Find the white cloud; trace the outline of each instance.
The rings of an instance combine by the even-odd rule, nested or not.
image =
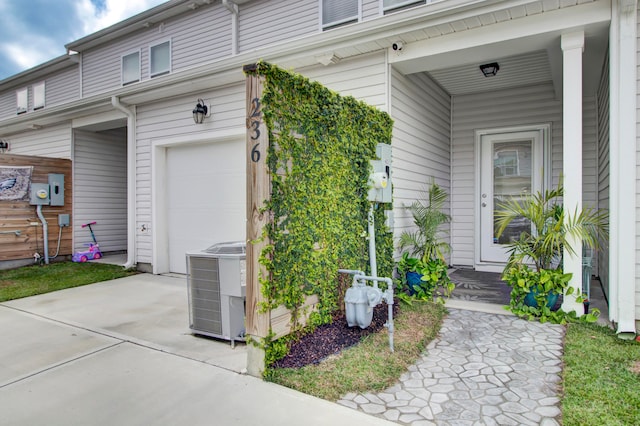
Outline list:
[[[129,0],[125,1],[119,0],[105,0],[104,7],[100,9],[89,0],[79,0],[76,5],[77,16],[81,22],[81,32],[75,37],[79,38],[100,30],[144,11],[164,2],[166,0]]]
[[[48,61],[65,53],[65,45],[158,5],[167,0],[93,0],[100,4],[99,8],[89,0],[0,0],[0,16],[2,20],[0,27],[0,80]]]
[[[13,63],[17,64],[20,69],[27,69],[48,61],[53,59],[51,52],[61,51],[65,50],[59,46],[50,39],[31,35],[32,44],[26,45],[23,41],[15,42],[7,42],[0,44],[0,51],[4,57],[10,58]]]

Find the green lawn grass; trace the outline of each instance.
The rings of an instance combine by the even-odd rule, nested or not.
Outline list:
[[[124,270],[122,266],[97,263],[56,262],[48,265],[37,265],[24,267],[16,269],[0,271],[0,302],[54,291],[132,275],[137,273],[133,270]]]
[[[444,307],[433,303],[415,301],[411,305],[401,304],[400,312],[394,320],[395,329],[394,336],[394,353],[390,353],[387,329],[366,337],[357,345],[342,351],[339,355],[330,357],[316,365],[310,365],[299,369],[289,368],[271,370],[267,378],[272,381],[308,394],[333,401],[350,392],[382,391],[391,386],[407,371],[409,366],[415,363],[429,342],[434,339],[440,329],[445,312]]]
[[[592,324],[570,324],[567,329],[564,359],[562,411],[564,426],[579,425],[640,425],[640,343],[618,339],[612,329]]]

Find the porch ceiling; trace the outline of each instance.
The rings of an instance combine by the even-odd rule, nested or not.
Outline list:
[[[558,98],[562,95],[562,52],[560,46],[560,33],[556,34],[546,34],[535,38],[523,39],[443,54],[399,66],[403,72],[414,72],[425,71],[446,90],[452,95],[460,95],[484,92],[542,83],[552,81]],[[600,24],[585,28],[585,48],[583,56],[583,91],[585,96],[595,95],[603,67],[608,43],[608,25]],[[496,76],[484,77],[480,70],[479,65],[496,61],[501,66]]]
[[[559,44],[562,33],[581,30],[585,32],[585,47],[583,57],[583,87],[585,96],[595,95],[603,66],[608,44],[608,22],[599,22],[588,25],[521,37],[516,37],[491,43],[473,45],[472,37],[465,48],[460,33],[450,36],[455,41],[446,40],[446,35],[432,40],[440,45],[451,45],[451,48],[438,47],[429,40],[424,40],[413,43],[405,44],[403,51],[391,59],[392,65],[405,74],[426,72],[451,95],[461,95],[491,91],[552,81],[558,98],[562,96],[562,52]],[[496,76],[484,77],[478,66],[496,61],[500,67]],[[425,56],[419,56],[416,50],[425,50]],[[405,52],[411,52],[411,58],[404,60]]]

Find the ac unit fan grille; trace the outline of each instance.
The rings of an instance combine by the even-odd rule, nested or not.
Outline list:
[[[192,325],[191,328],[197,331],[215,334],[223,334],[219,274],[217,258],[206,258],[190,257],[190,268],[189,272],[190,280]]]

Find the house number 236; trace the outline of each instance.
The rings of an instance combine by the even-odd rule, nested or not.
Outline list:
[[[251,133],[250,139],[255,141],[259,139],[261,134],[259,128],[261,124],[261,117],[260,102],[259,98],[254,98],[251,102],[251,109],[249,115],[247,119],[247,127]],[[252,147],[251,153],[251,159],[253,162],[257,162],[261,159],[261,154],[259,150],[259,142]]]

